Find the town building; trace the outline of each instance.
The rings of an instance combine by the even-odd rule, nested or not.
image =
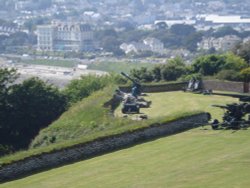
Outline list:
[[[201,49],[208,50],[212,48],[213,48],[218,51],[227,51],[232,49],[237,44],[241,42],[242,40],[238,36],[232,35],[228,35],[223,37],[217,38],[212,37],[208,38],[204,38],[198,45],[198,48]]]
[[[37,27],[38,42],[37,49],[41,51],[77,51],[75,52],[84,51],[92,51],[94,48],[93,36],[93,32],[90,25],[88,24],[72,23],[56,22],[55,22],[50,25],[41,25]]]
[[[144,38],[143,43],[148,46],[149,46],[151,51],[159,53],[163,53],[165,49],[164,48],[164,44],[159,40],[155,38],[149,37],[145,39]]]
[[[155,38],[148,37],[141,42],[132,42],[128,44],[126,43],[121,44],[120,47],[123,51],[127,54],[131,52],[138,53],[147,51],[151,51],[156,53],[163,54],[165,52],[164,45],[161,41]]]

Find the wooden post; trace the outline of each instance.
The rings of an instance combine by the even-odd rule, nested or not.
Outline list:
[[[245,93],[249,93],[249,82],[244,82],[243,85],[243,92]]]

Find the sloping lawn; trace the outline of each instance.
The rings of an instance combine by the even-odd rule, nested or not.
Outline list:
[[[230,97],[221,96],[215,95],[205,95],[199,94],[187,93],[180,91],[175,92],[168,92],[156,93],[152,93],[146,94],[149,96],[144,97],[147,101],[152,101],[152,104],[150,108],[140,108],[140,113],[147,114],[150,119],[165,116],[186,112],[195,111],[199,111],[210,112],[213,118],[221,119],[222,115],[225,112],[219,108],[212,107],[213,104],[220,105],[224,105],[229,103],[238,102],[238,99]],[[115,111],[115,115],[119,117],[124,115],[121,112],[121,106]]]
[[[221,109],[210,106],[213,104],[225,104],[237,101],[236,99],[230,97],[220,96],[211,96],[180,92],[150,93],[146,99],[148,100],[152,100],[152,104],[151,108],[147,108],[141,109],[141,112],[146,114],[149,116],[149,120],[139,122],[137,121],[133,121],[128,118],[127,119],[108,116],[108,108],[103,108],[103,104],[111,97],[115,87],[110,87],[98,92],[78,103],[71,108],[49,127],[41,131],[39,135],[33,141],[32,145],[37,147],[35,149],[31,149],[27,151],[15,153],[16,154],[0,158],[0,165],[23,159],[30,156],[63,148],[93,140],[100,137],[117,134],[147,126],[156,122],[163,123],[202,111],[211,112],[213,118],[220,118],[223,113]],[[115,113],[117,117],[121,115],[120,108],[118,108]]]
[[[250,130],[244,130],[236,131],[227,130],[213,131],[208,127],[195,129],[176,135],[160,139],[116,152],[91,159],[31,176],[23,179],[0,185],[0,188],[77,188],[108,188],[112,187],[121,188],[128,188],[132,187],[141,188],[163,188],[167,187],[176,188],[248,188],[250,184],[249,176],[250,172]]]

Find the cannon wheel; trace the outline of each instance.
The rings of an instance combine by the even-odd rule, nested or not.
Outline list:
[[[215,130],[218,129],[219,125],[219,121],[216,119],[214,119],[211,125],[213,127],[211,128]]]

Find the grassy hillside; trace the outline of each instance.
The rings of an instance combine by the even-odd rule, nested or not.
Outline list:
[[[113,130],[120,128],[130,129],[126,124],[141,125],[148,122],[133,122],[128,119],[115,118],[109,115],[109,109],[103,108],[103,104],[113,95],[114,88],[111,88],[104,91],[98,92],[93,95],[92,96],[71,108],[70,110],[63,114],[63,116],[49,127],[41,131],[38,137],[33,141],[32,146],[44,146],[49,145],[52,143],[59,143],[67,141],[65,140],[70,140],[82,138],[86,136],[94,135],[106,131]],[[180,91],[181,92],[173,92],[149,94],[145,99],[153,101],[150,109],[148,108],[141,109],[141,113],[144,113],[148,115],[149,119],[148,124],[152,121],[156,122],[164,117],[177,117],[190,112],[203,111],[211,112],[214,117],[219,118],[223,112],[221,109],[212,107],[211,104],[225,104],[237,100],[230,97],[201,95],[189,93],[185,93]],[[122,116],[121,107],[116,110],[115,114],[119,117]],[[132,116],[138,116],[137,114]]]
[[[176,92],[156,93],[150,94],[145,98],[153,101],[151,108],[145,109],[141,109],[141,113],[145,113],[149,116],[149,120],[139,122],[128,119],[121,118],[120,108],[117,109],[115,113],[116,117],[108,115],[110,109],[103,108],[103,104],[111,98],[115,87],[110,87],[96,93],[80,102],[76,104],[66,112],[56,121],[49,127],[41,131],[32,144],[33,148],[35,146],[37,148],[22,152],[15,153],[16,154],[0,158],[0,164],[8,163],[41,153],[56,150],[77,144],[89,141],[99,137],[121,133],[129,130],[131,131],[139,128],[144,127],[156,122],[159,123],[171,121],[185,116],[197,113],[199,111],[206,111],[211,112],[213,118],[220,118],[223,112],[220,108],[211,107],[211,104],[224,104],[236,101],[237,100],[230,97],[220,96],[211,96],[192,94],[193,93]]]
[[[200,112],[195,110],[182,111],[180,107],[178,113],[171,114],[167,116],[162,116],[152,117],[148,120],[144,121],[133,121],[128,118],[126,119],[112,116],[108,108],[104,108],[103,104],[109,100],[113,94],[115,87],[108,87],[101,91],[95,93],[89,97],[76,104],[66,112],[56,121],[47,128],[41,131],[32,143],[32,147],[36,147],[35,149],[31,149],[27,151],[19,152],[13,155],[7,156],[0,158],[0,165],[23,159],[27,157],[36,155],[41,153],[48,152],[55,150],[59,150],[63,148],[93,140],[97,138],[112,135],[119,134],[124,132],[131,131],[141,128],[150,126],[154,123],[165,123],[171,121]],[[155,106],[159,106],[159,104]]]
[[[152,188],[168,187],[175,188],[213,188],[217,187],[222,188],[248,188],[250,184],[250,180],[248,176],[250,173],[250,152],[249,148],[250,144],[250,130],[233,131],[229,130],[212,131],[210,127],[194,129],[184,133],[160,139],[133,147],[78,163],[31,176],[23,179],[0,185],[0,188],[41,188],[45,187],[52,188],[76,188],[80,187],[85,188],[93,187],[98,188],[112,187],[121,188],[135,187]]]

